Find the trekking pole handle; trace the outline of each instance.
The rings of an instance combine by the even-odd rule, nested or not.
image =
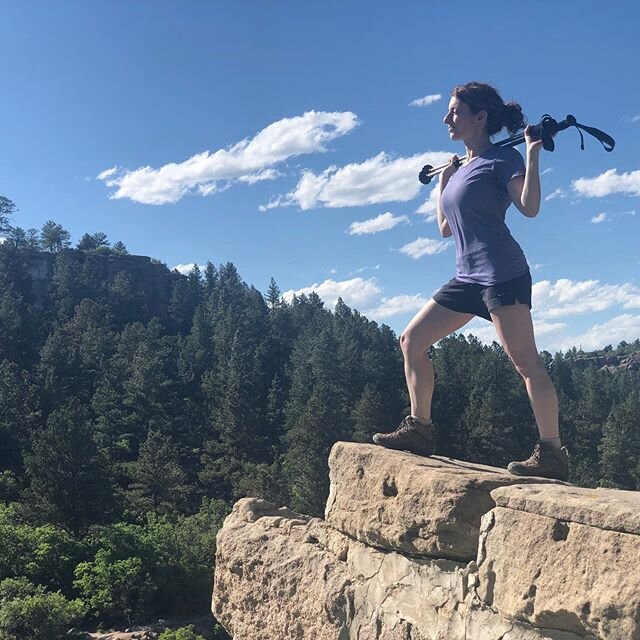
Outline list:
[[[558,132],[578,124],[575,117],[569,114],[564,120],[558,122],[549,115],[545,114],[539,123],[531,127],[530,134],[533,139],[542,139],[543,143],[543,148],[548,151],[552,151],[556,148],[553,138]],[[433,177],[440,174],[450,163],[446,163],[437,167],[430,165],[425,165],[420,172],[418,177],[420,182],[425,185],[430,183]],[[494,145],[499,147],[508,146],[516,146],[526,141],[526,138],[523,131],[499,142]],[[463,161],[467,160],[466,154],[455,163],[458,168]]]

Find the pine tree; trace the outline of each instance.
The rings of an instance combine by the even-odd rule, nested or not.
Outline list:
[[[145,441],[141,446],[138,459],[128,465],[128,474],[131,479],[130,490],[130,500],[140,515],[150,511],[156,514],[174,513],[185,510],[190,492],[186,475],[182,468],[178,451],[169,436],[150,430]]]
[[[271,277],[266,300],[270,311],[273,311],[281,307],[283,304],[281,291],[273,277]]]
[[[84,233],[77,245],[77,249],[82,250],[88,251],[96,249],[97,245],[93,234]]]
[[[311,515],[321,517],[323,513],[329,489],[327,462],[330,449],[339,438],[343,417],[333,402],[337,388],[322,379],[316,383],[303,411],[294,419],[289,415],[289,428],[285,436],[287,448],[284,458],[284,469],[288,482],[291,499],[290,505],[292,509]]]
[[[128,255],[128,251],[126,247],[121,241],[117,241],[113,246],[112,248],[112,252],[118,255]]]
[[[372,435],[377,432],[384,432],[389,431],[390,423],[389,425],[388,413],[383,405],[380,393],[374,389],[371,385],[367,384],[364,389],[361,396],[354,407],[352,417],[354,424],[354,428],[351,440],[358,442],[370,443]]]
[[[626,398],[622,403],[613,407],[603,428],[603,438],[599,448],[601,473],[601,486],[633,490],[640,490],[640,396],[637,389]]]
[[[0,363],[0,472],[9,471],[19,476],[22,474],[22,453],[28,446],[30,432],[38,426],[40,422],[38,399],[38,389],[34,385],[30,375],[15,364],[3,359]]]
[[[119,271],[115,276],[113,280],[108,286],[108,297],[109,307],[113,315],[115,327],[121,328],[130,323],[135,321],[144,315],[145,309],[145,305],[143,296],[134,286],[129,275],[124,271]]]
[[[11,221],[11,217],[17,210],[15,203],[8,198],[0,195],[0,234],[7,234],[12,230]]]
[[[62,226],[50,220],[43,225],[41,232],[40,239],[42,247],[47,251],[56,253],[68,248],[71,245],[69,232],[65,230]]]
[[[30,484],[25,499],[32,514],[41,522],[53,522],[68,530],[76,537],[83,537],[91,525],[109,521],[114,511],[114,499],[112,486],[104,463],[93,440],[89,422],[89,415],[84,405],[76,399],[70,399],[52,412],[47,421],[46,428],[34,435],[30,452],[25,455],[25,463]]]

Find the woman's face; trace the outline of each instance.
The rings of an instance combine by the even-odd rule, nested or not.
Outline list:
[[[486,112],[482,110],[477,114],[473,114],[468,105],[454,96],[450,100],[447,114],[442,121],[447,125],[451,140],[464,140],[472,138],[479,134],[485,126],[486,118]]]

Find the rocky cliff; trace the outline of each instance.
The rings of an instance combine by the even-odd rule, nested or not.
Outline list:
[[[184,276],[170,270],[163,264],[155,262],[147,256],[88,253],[80,250],[68,249],[61,254],[24,250],[27,272],[30,276],[33,299],[36,306],[42,305],[53,278],[56,260],[61,255],[78,266],[90,270],[95,281],[108,285],[113,282],[118,273],[125,273],[142,299],[143,307],[147,312],[144,322],[155,316],[165,320],[167,315],[168,302],[175,282]]]
[[[237,502],[218,535],[212,612],[236,640],[579,640],[640,640],[640,493],[576,487],[561,482],[517,478],[500,469],[441,457],[425,458],[364,444],[336,443],[329,458],[331,489],[324,520],[307,517],[250,497]]]

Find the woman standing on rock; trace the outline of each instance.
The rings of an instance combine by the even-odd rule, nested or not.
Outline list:
[[[429,456],[435,452],[435,429],[430,417],[435,373],[426,351],[434,344],[478,316],[493,322],[500,341],[524,381],[538,427],[540,437],[529,460],[509,463],[508,470],[515,475],[533,475],[566,480],[568,475],[568,455],[559,438],[557,395],[536,347],[531,316],[531,275],[523,252],[505,224],[505,213],[512,202],[525,217],[536,217],[540,207],[539,155],[543,141],[531,138],[529,125],[524,131],[526,140],[526,164],[516,148],[495,146],[489,138],[506,128],[512,135],[525,126],[521,106],[512,102],[505,104],[496,90],[488,84],[473,82],[453,88],[444,123],[448,128],[450,139],[462,141],[466,148],[467,161],[461,165],[456,154],[440,175],[437,219],[441,235],[455,238],[457,275],[441,288],[408,324],[400,339],[412,411],[393,433],[373,435],[374,442],[387,447]]]

